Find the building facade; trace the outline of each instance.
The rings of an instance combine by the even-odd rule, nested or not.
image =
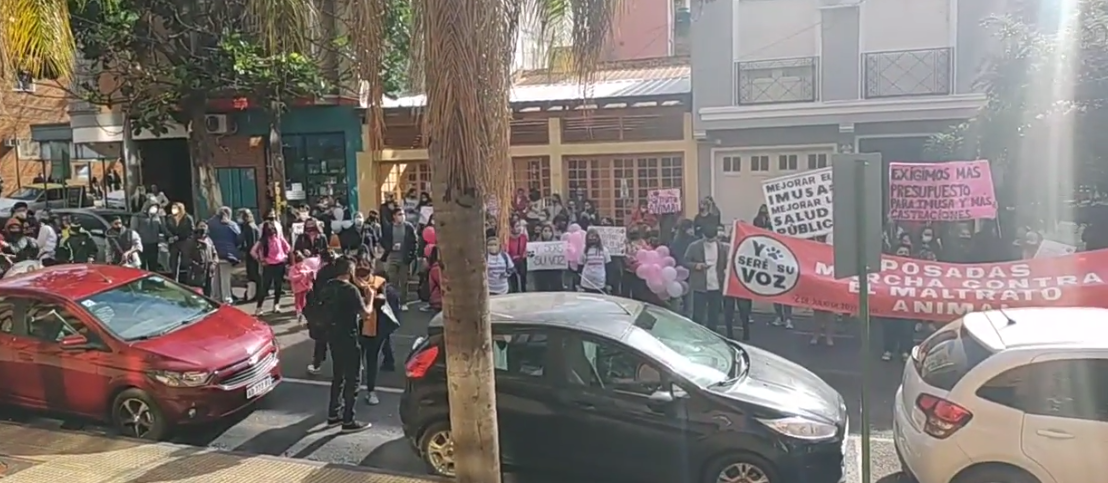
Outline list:
[[[2,183],[2,196],[9,194],[39,177],[48,177],[61,174],[66,164],[67,153],[56,151],[52,154],[37,143],[32,141],[32,125],[49,123],[64,123],[68,121],[66,92],[54,83],[49,81],[42,82],[22,77],[13,80],[9,85],[0,86],[0,179]]]
[[[699,142],[701,192],[713,194],[725,220],[751,220],[763,201],[762,180],[829,165],[830,155],[837,152],[881,152],[885,161],[924,161],[927,138],[974,116],[984,104],[985,96],[975,90],[975,80],[995,38],[980,22],[1003,9],[1005,0],[728,0],[704,3],[693,15],[691,30],[694,130]]]

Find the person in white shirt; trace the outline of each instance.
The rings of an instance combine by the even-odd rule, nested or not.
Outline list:
[[[611,260],[611,256],[604,247],[598,231],[594,229],[589,229],[586,235],[585,246],[578,262],[580,273],[580,285],[585,292],[596,293],[605,293],[608,289],[606,281],[607,267]]]
[[[50,220],[50,216],[48,212],[43,211],[40,218],[37,220],[39,224],[36,242],[39,247],[38,259],[42,261],[44,265],[48,266],[53,264],[58,243],[58,235]]]
[[[160,208],[164,210],[168,206],[170,201],[166,195],[155,185],[151,185],[149,193],[151,193],[153,198],[155,202]]]
[[[709,225],[702,228],[703,238],[689,245],[682,262],[690,272],[688,283],[692,294],[693,320],[710,329],[716,330],[723,306],[723,297],[722,288],[725,281],[729,252],[729,246],[718,239],[718,227]]]
[[[509,256],[501,250],[500,242],[498,238],[494,236],[489,236],[486,243],[487,251],[487,281],[490,295],[501,295],[509,293],[509,279],[513,275],[515,268]]]

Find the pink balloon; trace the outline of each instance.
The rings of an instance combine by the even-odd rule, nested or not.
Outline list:
[[[430,258],[432,252],[435,247],[435,245],[430,243],[425,246],[424,252],[425,258]]]
[[[428,226],[430,227],[426,227],[422,233],[424,241],[429,244],[433,244],[436,243],[436,235],[434,227]]]
[[[671,298],[675,298],[679,297],[683,294],[683,290],[679,282],[674,281],[670,282],[666,285],[666,292]]]
[[[655,250],[647,250],[646,253],[646,263],[655,264],[660,263],[660,258],[658,254]]]
[[[688,293],[689,291],[689,287],[688,283],[684,281],[681,281],[677,283],[679,283],[682,290],[681,294],[684,295]]]
[[[667,266],[661,269],[661,276],[662,280],[668,284],[672,283],[676,281],[676,270],[672,267]]]
[[[638,250],[635,255],[635,259],[640,263],[645,264],[649,264],[650,251],[646,250]]]
[[[676,263],[673,257],[666,256],[662,261],[662,265],[666,267],[675,267]]]
[[[647,265],[640,265],[635,269],[635,274],[641,279],[646,279],[650,273],[649,269]]]
[[[670,255],[670,251],[668,247],[664,246],[659,246],[655,251],[657,252],[659,256],[663,258],[671,256]]]
[[[570,238],[571,233],[562,233],[560,239],[563,241],[568,241]]]
[[[676,279],[679,281],[683,281],[687,280],[690,274],[689,270],[684,267],[676,267],[677,277]]]
[[[665,290],[665,285],[663,281],[655,277],[652,277],[646,280],[648,288],[654,293],[659,293]]]
[[[568,226],[568,232],[573,233],[580,232],[582,229],[580,225],[576,223],[574,223]]]

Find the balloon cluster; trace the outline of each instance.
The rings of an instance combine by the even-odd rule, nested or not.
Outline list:
[[[437,238],[434,227],[429,226],[424,229],[422,233],[423,239],[425,243],[424,254],[425,258],[430,258],[431,254],[434,249]]]
[[[568,226],[567,232],[562,234],[562,240],[566,243],[564,251],[564,255],[571,269],[576,270],[584,250],[586,239],[586,231],[581,228],[579,224],[574,223]]]
[[[652,250],[639,250],[633,255],[638,264],[635,272],[637,276],[646,282],[648,288],[654,293],[663,299],[680,297],[688,293],[689,287],[687,281],[690,272],[684,267],[676,266],[675,260],[666,246],[660,246]]]

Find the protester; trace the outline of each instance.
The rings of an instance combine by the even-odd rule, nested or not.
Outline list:
[[[5,227],[4,239],[1,251],[6,257],[11,264],[17,263],[22,261],[33,260],[37,258],[39,251],[38,245],[34,238],[25,235],[24,230],[24,225],[18,222],[14,223],[9,222]]]
[[[320,226],[320,222],[313,218],[309,218],[303,222],[304,224],[304,233],[296,239],[294,250],[297,256],[302,259],[320,256],[329,250],[329,241],[324,234]]]
[[[336,253],[328,251],[323,253],[320,258],[321,263],[305,299],[305,306],[302,311],[309,330],[309,336],[314,342],[312,360],[307,368],[308,374],[317,375],[321,372],[322,363],[326,360],[327,350],[328,330],[330,321],[326,310],[319,308],[326,302],[322,297],[323,289],[329,281],[336,277],[338,267],[335,263],[340,256]]]
[[[233,267],[240,263],[239,255],[237,250],[240,232],[238,224],[234,223],[232,219],[232,210],[225,206],[219,208],[216,214],[207,222],[208,226],[209,236],[217,252],[219,260],[216,266],[210,297],[224,303],[233,303],[233,294],[231,290],[231,276]]]
[[[131,212],[136,213],[142,213],[145,209],[149,199],[147,195],[145,187],[141,186],[136,186],[133,193],[129,198],[129,207]]]
[[[179,202],[171,203],[169,216],[166,221],[166,230],[168,234],[169,264],[168,268],[176,280],[179,276],[182,268],[181,251],[185,241],[193,237],[194,225],[195,225],[193,217],[187,213],[183,204]]]
[[[409,188],[405,194],[402,207],[405,217],[405,221],[413,225],[418,225],[419,217],[419,212],[418,208],[420,199],[415,188]]]
[[[106,234],[106,240],[108,248],[107,259],[108,263],[135,268],[139,268],[141,264],[141,254],[143,246],[140,236],[132,229],[125,226],[119,216],[113,216],[110,221],[110,226]]]
[[[690,291],[692,292],[693,320],[706,327],[714,330],[718,325],[720,313],[723,307],[722,289],[726,279],[729,251],[729,246],[718,239],[718,227],[706,226],[702,230],[703,238],[690,244],[683,257],[684,265],[690,272],[688,282]]]
[[[261,263],[261,283],[258,289],[255,306],[255,315],[261,315],[263,311],[263,302],[272,288],[274,295],[274,313],[280,313],[280,302],[291,247],[288,241],[278,235],[275,226],[272,222],[265,222],[262,227],[260,238],[251,249],[250,256]]]
[[[327,282],[321,295],[325,302],[331,326],[327,332],[329,350],[333,358],[332,377],[326,424],[330,426],[341,425],[342,432],[351,433],[368,429],[371,425],[355,420],[355,407],[362,361],[360,342],[362,335],[362,321],[371,319],[374,307],[364,299],[362,290],[352,283],[355,269],[354,263],[345,257],[335,260],[335,278]]]
[[[57,251],[57,261],[61,263],[94,263],[98,255],[98,248],[95,241],[89,232],[76,222],[70,222],[67,230],[68,235],[64,238]]]
[[[670,252],[670,256],[674,258],[677,266],[684,266],[684,256],[688,248],[696,239],[696,233],[698,229],[693,221],[686,219],[682,219],[677,224],[674,230],[673,240],[669,246]],[[692,292],[690,289],[682,298],[682,312],[688,317],[692,317]]]
[[[373,311],[363,319],[361,335],[361,341],[364,363],[366,393],[366,402],[370,405],[376,405],[380,402],[375,391],[381,353],[389,345],[390,334],[401,326],[395,314],[399,309],[400,301],[398,293],[382,276],[372,274],[373,268],[371,263],[364,267],[370,274],[357,283],[373,307]],[[391,367],[391,347],[388,347],[386,361]]]
[[[628,226],[642,226],[644,225],[650,229],[654,229],[658,228],[658,219],[656,215],[649,212],[647,200],[640,200],[636,208],[632,213],[629,221]],[[607,223],[611,223],[610,219]]]
[[[192,287],[201,289],[206,296],[210,296],[219,260],[218,253],[213,242],[209,237],[207,222],[201,221],[193,226],[192,234],[179,242],[179,254],[178,269],[183,271],[180,282]]]
[[[593,225],[598,224],[600,218],[592,202],[585,199],[582,210],[577,217],[577,223],[582,229],[586,230]]]
[[[438,247],[433,247],[428,258],[429,270],[428,269],[429,299],[428,301],[431,313],[439,313],[442,309],[442,299],[443,293],[441,275],[441,266],[439,262],[439,251]]]
[[[50,213],[47,211],[41,211],[35,219],[37,227],[36,243],[39,247],[38,259],[42,262],[44,266],[48,266],[56,264],[56,254],[59,238],[57,231],[52,222]]]
[[[882,361],[891,361],[895,353],[899,354],[906,362],[914,345],[913,334],[917,321],[888,317],[876,317],[875,321],[881,326],[883,343],[883,353],[881,357]],[[896,248],[894,254],[899,257],[910,258],[912,250],[910,246],[902,245]]]
[[[511,227],[507,245],[507,254],[511,258],[512,263],[515,268],[513,276],[509,279],[511,293],[519,293],[527,291],[527,245],[529,241],[525,230],[523,226],[516,225]]]
[[[389,281],[398,289],[401,301],[407,301],[408,279],[411,266],[418,256],[418,244],[416,232],[414,225],[406,221],[404,211],[394,211],[391,225],[383,227],[381,235],[382,258],[385,262],[385,270]],[[407,311],[406,306],[401,306],[401,311]],[[414,197],[414,189],[412,193]]]
[[[153,199],[156,204],[163,209],[170,204],[170,201],[166,195],[159,189],[157,185],[152,184],[150,188],[148,193]]]
[[[607,267],[612,261],[609,253],[603,245],[599,232],[595,229],[591,229],[586,232],[585,245],[578,262],[580,279],[580,286],[583,291],[591,293],[607,293],[610,289],[607,279]]]
[[[260,227],[255,222],[253,214],[249,209],[241,209],[238,216],[239,234],[237,240],[237,248],[241,253],[248,254],[261,237]],[[248,301],[254,300],[258,297],[261,280],[261,263],[252,256],[245,256],[245,267],[247,283],[242,299]],[[276,222],[276,214],[272,213],[274,219],[269,221],[277,230],[280,237],[280,224]]]
[[[693,221],[693,225],[694,233],[699,236],[703,233],[703,229],[708,226],[719,227],[721,223],[721,215],[712,198],[710,196],[702,199],[699,204],[699,210]],[[766,216],[765,223],[768,227],[768,208],[763,204],[759,211],[759,216],[761,216],[764,209]],[[756,227],[759,219],[755,218]]]
[[[142,212],[132,217],[133,228],[142,241],[142,261],[143,269],[152,272],[162,272],[159,261],[160,249],[159,244],[168,233],[165,222],[162,217],[157,203],[149,200],[144,206]]]
[[[486,245],[487,255],[487,282],[490,295],[501,295],[509,293],[510,287],[509,280],[514,273],[515,269],[510,257],[501,250],[499,239],[494,235],[487,237]]]
[[[563,277],[563,270],[541,270],[528,273],[533,273],[535,289],[540,292],[555,292],[564,290]],[[542,242],[551,242],[558,241],[555,236],[554,227],[548,223],[540,229],[537,241]]]

